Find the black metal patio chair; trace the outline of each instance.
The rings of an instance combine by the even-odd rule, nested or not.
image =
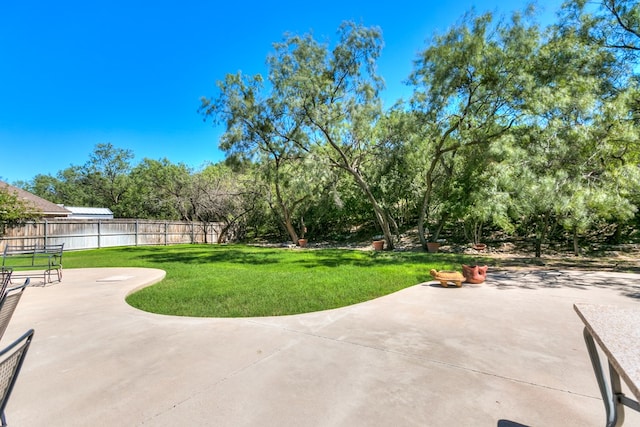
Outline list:
[[[5,332],[21,297],[24,291],[31,281],[28,277],[22,285],[8,289],[0,295],[0,340]]]
[[[11,282],[11,277],[13,270],[9,268],[4,268],[3,266],[1,273],[0,292],[0,296],[4,294],[8,286]]]
[[[30,329],[14,342],[0,352],[0,419],[2,422],[2,427],[6,427],[7,425],[5,414],[5,409],[21,368],[28,349],[33,338],[34,330]]]

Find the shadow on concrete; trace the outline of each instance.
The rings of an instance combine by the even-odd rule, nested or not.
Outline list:
[[[490,259],[488,263],[498,269],[514,267],[519,268],[533,268],[537,267],[550,269],[565,270],[599,271],[626,272],[640,274],[640,266],[635,258],[610,257],[604,256],[580,257],[573,257],[569,256],[565,257],[542,258],[528,257],[495,257]]]
[[[496,270],[488,272],[486,285],[494,286],[500,289],[518,288],[523,289],[533,289],[568,288],[582,290],[586,290],[593,287],[617,290],[623,295],[631,298],[640,299],[640,282],[634,274],[611,272],[606,272],[563,270],[535,270],[505,271]]]
[[[515,422],[507,420],[499,420],[497,424],[497,427],[529,427],[529,426]]]
[[[447,287],[442,286],[439,282],[434,282],[433,280],[429,282],[422,283],[422,286],[428,286],[434,288],[439,288],[445,290],[459,288],[452,283],[449,283]],[[464,282],[463,285],[464,287]]]

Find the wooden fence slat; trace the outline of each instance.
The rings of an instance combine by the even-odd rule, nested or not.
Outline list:
[[[55,244],[65,243],[65,250],[93,249],[102,247],[152,245],[166,245],[188,243],[217,242],[222,227],[220,223],[205,224],[198,222],[148,220],[137,219],[47,219],[40,221],[33,221],[18,227],[7,228],[5,235],[0,238],[0,252],[8,244],[14,245]],[[208,232],[208,236],[204,237],[204,230]]]

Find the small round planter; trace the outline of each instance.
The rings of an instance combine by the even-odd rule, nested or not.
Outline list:
[[[473,245],[473,248],[478,251],[484,251],[486,249],[487,245],[483,243],[478,243]]]
[[[476,265],[472,266],[464,265],[463,263],[462,268],[462,272],[464,276],[467,283],[475,284],[479,284],[485,282],[488,266],[480,266]]]
[[[372,243],[374,250],[378,251],[382,251],[384,248],[385,241],[383,240],[376,240],[372,242]]]
[[[307,245],[307,241],[308,243],[307,239],[298,239],[298,243],[299,247],[306,247]]]

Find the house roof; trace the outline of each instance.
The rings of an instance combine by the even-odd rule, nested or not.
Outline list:
[[[63,206],[68,210],[75,216],[79,215],[94,216],[113,216],[113,212],[108,208],[90,207]]]
[[[27,204],[44,216],[66,217],[72,214],[70,211],[54,203],[48,201],[42,198],[20,188],[8,184],[0,180],[0,187],[6,189],[10,192],[15,194]]]

